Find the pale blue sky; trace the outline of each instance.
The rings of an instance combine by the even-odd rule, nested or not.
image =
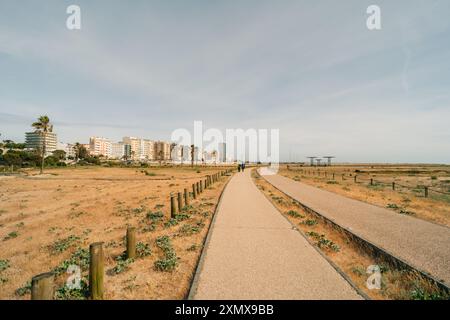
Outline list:
[[[66,142],[87,142],[91,134],[118,140],[127,135],[167,140],[174,129],[182,127],[191,129],[194,120],[203,120],[206,127],[227,128],[280,128],[282,160],[305,160],[306,156],[335,154],[340,161],[367,162],[423,162],[450,163],[450,0],[412,0],[369,1],[361,0],[298,0],[292,1],[238,0],[90,1],[31,1],[0,0],[0,132],[2,137],[21,141],[34,118],[45,113],[53,120],[60,140]],[[82,9],[82,31],[66,30],[66,6],[77,3]],[[380,5],[382,12],[382,31],[369,31],[366,27],[366,8],[372,4]]]

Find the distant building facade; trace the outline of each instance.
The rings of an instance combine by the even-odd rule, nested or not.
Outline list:
[[[107,158],[110,158],[112,153],[112,142],[108,139],[100,137],[91,137],[90,139],[89,148],[90,154],[94,156],[103,156]]]
[[[226,143],[219,143],[218,148],[218,160],[223,163],[227,162],[226,153]]]
[[[162,161],[167,161],[171,159],[171,144],[167,142],[162,141],[158,141],[156,142],[155,143],[155,160]]]
[[[41,132],[27,132],[25,139],[25,147],[28,149],[38,150],[42,150],[45,143],[45,148],[46,152],[45,156],[51,155],[57,148],[57,137],[56,133],[52,132],[43,133]]]
[[[65,152],[66,154],[66,159],[69,158],[75,158],[76,155],[75,146],[74,144],[57,142],[57,150],[61,150]]]
[[[151,140],[134,137],[123,137],[123,143],[130,146],[131,150],[131,154],[130,159],[137,161],[151,161],[155,160],[155,153],[156,147],[155,142]]]
[[[118,160],[124,159],[125,153],[125,144],[122,142],[118,142],[116,143],[112,143],[111,146],[111,154],[110,158],[113,159],[120,159]]]

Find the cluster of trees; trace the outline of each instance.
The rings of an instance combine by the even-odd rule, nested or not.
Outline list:
[[[98,157],[90,156],[87,150],[81,144],[77,143],[75,145],[75,157],[67,157],[65,151],[61,150],[56,150],[50,155],[46,156],[46,146],[45,142],[40,150],[25,150],[25,143],[16,143],[10,140],[4,140],[0,145],[0,166],[8,166],[13,170],[18,167],[40,167],[40,172],[43,173],[44,167],[67,166],[65,159],[74,160],[75,164],[82,165],[100,165],[100,160]],[[46,116],[40,116],[37,122],[31,124],[35,131],[44,135],[48,132],[52,132],[53,128],[48,117]]]

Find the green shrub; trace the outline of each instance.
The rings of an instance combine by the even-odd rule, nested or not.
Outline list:
[[[145,257],[151,255],[151,251],[150,246],[149,244],[141,243],[143,242],[138,242],[136,245],[136,253],[139,258]]]
[[[69,237],[55,241],[51,246],[50,244],[49,248],[52,254],[58,254],[63,252],[80,240],[80,237],[74,235],[70,235]]]
[[[302,223],[309,226],[313,226],[317,224],[318,223],[317,221],[312,219],[309,219],[305,221]]]
[[[55,299],[58,300],[85,300],[89,298],[89,287],[88,283],[86,279],[81,279],[80,282],[80,288],[78,289],[71,289],[65,285],[57,290],[55,294]]]
[[[298,212],[294,210],[290,210],[286,212],[286,214],[292,217],[297,218],[304,218],[304,216],[298,213]]]
[[[0,272],[1,272],[9,268],[10,267],[9,260],[0,260]]]

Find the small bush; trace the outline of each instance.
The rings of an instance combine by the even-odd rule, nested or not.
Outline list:
[[[69,237],[55,241],[51,246],[50,244],[49,248],[52,254],[58,254],[63,252],[80,240],[79,236],[71,235]]]
[[[151,251],[150,246],[149,244],[141,243],[143,242],[138,242],[136,245],[136,253],[139,258],[142,258],[151,255]]]
[[[185,250],[189,251],[195,251],[200,247],[196,244],[194,244],[192,245]]]
[[[397,210],[401,208],[397,205],[397,204],[389,203],[386,207],[390,209]]]
[[[129,269],[129,265],[134,262],[134,259],[124,259],[123,256],[119,256],[117,259],[117,265],[111,270],[113,274],[119,274]]]
[[[192,235],[193,234],[197,233],[200,231],[200,227],[198,226],[199,225],[195,226],[189,224],[185,224],[187,225],[182,226],[179,231],[181,235],[188,236]]]
[[[0,260],[0,272],[1,272],[9,268],[10,267],[9,260]]]
[[[4,237],[3,241],[5,241],[18,237],[18,231],[12,231],[14,232],[10,232],[6,237]]]
[[[170,228],[169,227],[178,225],[179,223],[177,219],[171,218],[170,220],[164,223],[164,225],[166,228]]]
[[[88,270],[90,262],[90,254],[88,250],[86,249],[78,248],[71,256],[69,259],[63,261],[62,263],[52,270],[55,274],[55,275],[59,275],[66,272],[69,266],[71,265],[75,265],[79,266],[82,271]]]
[[[317,224],[318,222],[316,220],[312,219],[309,219],[305,221],[302,223],[308,226],[313,226]]]
[[[164,258],[156,261],[154,264],[155,269],[159,271],[169,272],[175,269],[178,263],[178,258],[171,244],[170,238],[167,236],[161,236],[156,239],[156,244],[164,253]]]
[[[162,220],[164,217],[164,213],[160,211],[154,212],[149,211],[146,216],[147,218],[148,219],[154,222],[156,222]]]
[[[304,218],[304,216],[298,213],[298,212],[294,210],[290,210],[286,212],[286,214],[292,217],[297,218]]]
[[[55,294],[55,299],[60,300],[84,300],[88,299],[89,295],[89,287],[88,283],[86,279],[81,279],[80,282],[80,288],[78,289],[71,289],[65,285],[57,290]]]
[[[19,296],[23,296],[31,292],[31,281],[28,281],[21,287],[17,289],[16,288],[15,294]]]

